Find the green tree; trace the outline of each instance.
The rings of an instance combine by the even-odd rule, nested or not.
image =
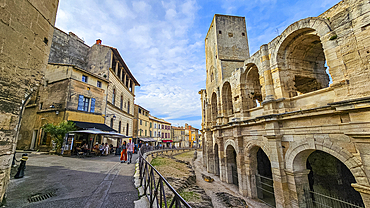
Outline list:
[[[56,125],[49,123],[46,124],[41,128],[45,131],[43,132],[49,133],[56,145],[57,150],[59,153],[64,140],[64,138],[67,132],[76,130],[75,124],[71,121],[63,121]]]

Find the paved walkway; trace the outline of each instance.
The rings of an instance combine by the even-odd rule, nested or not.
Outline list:
[[[138,199],[138,193],[134,186],[133,177],[135,169],[135,160],[139,156],[135,153],[131,164],[123,163],[119,163],[119,156],[111,155],[107,156],[78,158],[74,157],[65,157],[54,155],[42,155],[30,153],[27,163],[24,178],[16,179],[11,178],[7,193],[7,199],[5,207],[33,207],[37,208],[56,207],[79,207],[108,208],[121,207],[134,208],[134,201]],[[27,198],[37,195],[42,195],[51,193],[56,194],[49,198],[36,202],[29,203]],[[21,154],[17,154],[17,159],[20,160]]]
[[[194,162],[196,177],[197,181],[196,180],[197,185],[203,188],[208,196],[212,199],[212,203],[214,207],[215,208],[223,208],[225,207],[216,195],[215,193],[220,192],[225,192],[237,197],[239,197],[245,200],[249,208],[271,208],[265,204],[250,198],[245,197],[240,194],[237,186],[233,184],[229,184],[221,181],[219,177],[213,174],[207,172],[206,168],[203,167],[202,160],[203,154],[202,156],[202,151],[197,151],[197,158]],[[209,183],[203,180],[201,175],[202,173],[213,178],[215,180],[211,183]]]

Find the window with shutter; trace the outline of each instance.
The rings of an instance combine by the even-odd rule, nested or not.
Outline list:
[[[90,112],[95,112],[95,98],[91,98],[91,103]]]
[[[83,95],[79,95],[78,105],[78,109],[76,110],[81,110],[82,111],[84,107],[84,96]]]

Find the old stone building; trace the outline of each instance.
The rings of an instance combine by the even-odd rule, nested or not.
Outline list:
[[[134,104],[134,111],[133,134],[135,144],[137,140],[138,143],[138,138],[151,138],[152,136],[151,127],[152,129],[152,124],[150,121],[149,116],[150,111],[147,110],[141,106],[136,104]]]
[[[235,184],[244,196],[258,198],[266,203],[276,207],[308,207],[319,202],[331,207],[340,207],[343,202],[325,196],[331,196],[364,207],[370,207],[370,88],[369,70],[370,66],[370,5],[368,1],[360,0],[343,0],[319,16],[300,20],[287,27],[282,33],[267,44],[261,46],[257,52],[250,56],[248,46],[245,18],[215,14],[205,40],[206,56],[206,89],[200,91],[202,106],[202,132],[204,155],[203,161],[208,171],[219,176],[222,181]]]
[[[4,195],[9,179],[11,161],[16,145],[16,141],[23,110],[34,90],[43,78],[43,72],[46,67],[53,34],[55,19],[59,0],[3,0],[0,3],[0,78],[0,178],[0,204],[3,199]]]
[[[135,90],[135,86],[140,86],[121,56],[117,49],[106,45],[102,45],[102,41],[99,38],[94,45],[90,47],[84,43],[84,41],[71,32],[68,34],[58,29],[55,29],[49,59],[49,63],[70,64],[85,70],[102,78],[108,79],[109,83],[106,93],[106,106],[104,114],[104,123],[120,133],[129,136],[133,136],[134,104]],[[107,141],[115,146],[116,146],[116,140]]]
[[[52,123],[57,124],[64,120],[77,122],[78,126],[81,122],[85,123],[88,122],[92,124],[104,124],[104,114],[106,110],[106,94],[108,86],[108,80],[73,65],[49,63],[45,72],[45,78],[44,82],[33,95],[26,106],[21,125],[18,138],[17,149],[26,150],[33,150],[48,151],[53,148],[51,138],[43,132],[41,127],[47,123]]]

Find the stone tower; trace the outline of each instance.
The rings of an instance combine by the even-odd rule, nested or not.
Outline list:
[[[249,48],[248,44],[246,26],[244,17],[232,16],[216,14],[213,19],[207,34],[205,41],[206,60],[207,80],[207,91],[212,93],[212,88],[221,84],[224,78],[230,77],[232,71],[243,66],[243,61],[249,58]]]

